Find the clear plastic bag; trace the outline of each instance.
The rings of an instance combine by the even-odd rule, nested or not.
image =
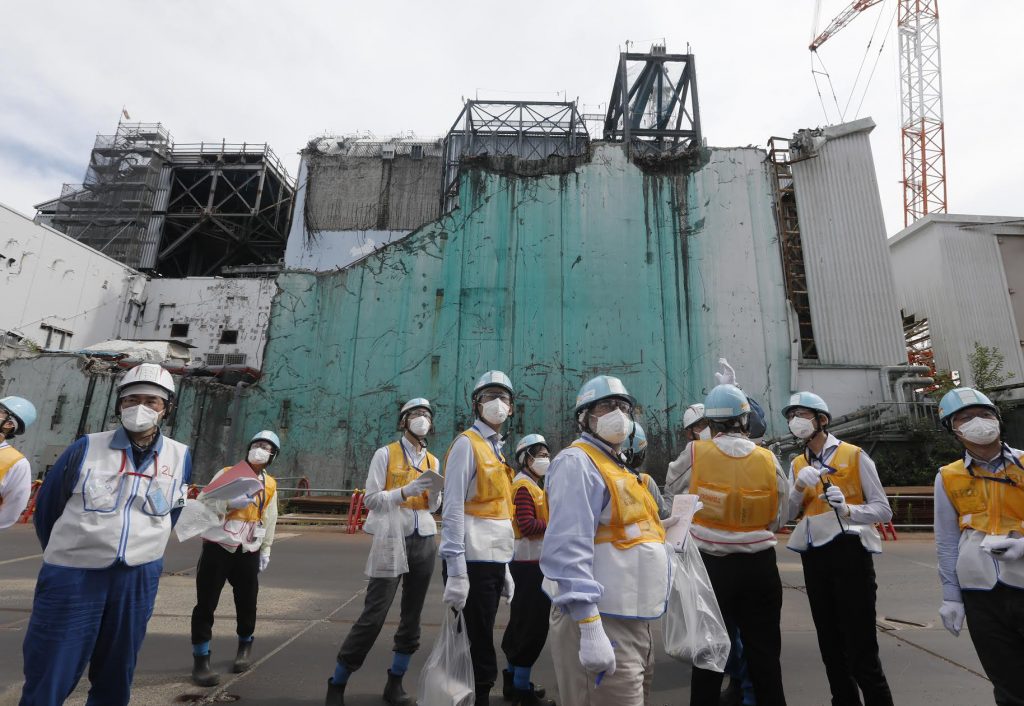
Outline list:
[[[670,656],[699,668],[723,673],[730,653],[731,642],[711,583],[699,551],[691,537],[684,543],[681,551],[674,554],[674,577],[667,610],[662,625],[666,653]]]
[[[174,527],[176,535],[181,543],[207,530],[220,525],[223,521],[223,516],[219,514],[216,507],[212,507],[204,501],[196,499],[187,499]]]
[[[418,686],[417,706],[468,706],[475,701],[475,685],[470,646],[462,613],[454,611],[446,606],[439,635],[422,669]]]
[[[408,572],[408,565],[402,515],[399,507],[389,503],[383,509],[374,512],[380,515],[374,526],[373,540],[364,573],[371,578],[394,578]]]

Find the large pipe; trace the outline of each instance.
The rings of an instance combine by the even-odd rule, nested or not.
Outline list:
[[[896,396],[896,401],[901,404],[907,404],[907,399],[905,393],[905,389],[908,385],[925,386],[934,384],[934,379],[931,377],[924,377],[911,375],[907,375],[897,379],[894,384],[894,389]]]
[[[884,402],[893,402],[893,383],[892,376],[896,373],[901,373],[904,375],[929,373],[932,370],[927,366],[920,365],[900,364],[902,365],[884,366],[879,368],[880,373],[881,389]]]

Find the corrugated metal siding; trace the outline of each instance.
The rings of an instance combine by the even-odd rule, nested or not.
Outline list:
[[[905,362],[906,358],[894,278],[886,242],[886,232],[868,134],[875,124],[867,119],[856,123],[826,130],[826,142],[818,148],[818,157],[793,163],[793,173],[814,333],[820,362],[824,364],[866,365],[890,365]],[[855,128],[842,136],[828,138],[831,131],[844,132]]]
[[[467,170],[461,180],[462,207],[340,272],[282,275],[270,325],[263,379],[247,392],[242,429],[283,426],[282,467],[309,475],[321,485],[361,484],[374,449],[394,436],[398,407],[409,396],[428,396],[437,407],[435,450],[440,451],[470,422],[469,391],[476,376],[490,368],[506,369],[520,392],[510,437],[539,430],[560,447],[576,435],[570,407],[580,383],[598,373],[618,374],[643,405],[641,420],[652,440],[647,469],[663,476],[667,461],[682,451],[682,410],[707,394],[719,355],[730,357],[745,388],[765,405],[777,427],[777,411],[789,393],[788,341],[783,285],[763,151],[751,149],[716,150],[696,175],[647,175],[626,160],[620,145],[598,145],[593,161],[569,174],[527,178]]]

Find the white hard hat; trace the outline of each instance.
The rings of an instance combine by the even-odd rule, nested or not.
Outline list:
[[[119,382],[117,388],[119,398],[129,394],[143,393],[156,395],[169,399],[175,395],[175,387],[172,375],[160,365],[153,363],[143,363],[133,368],[126,373]]]
[[[683,428],[687,429],[704,419],[705,415],[705,408],[703,403],[696,403],[690,405],[685,411],[683,417]]]

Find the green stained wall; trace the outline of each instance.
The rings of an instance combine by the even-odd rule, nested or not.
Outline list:
[[[641,403],[640,419],[652,441],[646,469],[663,478],[666,463],[682,450],[681,421],[684,409],[711,389],[718,356],[726,355],[739,371],[740,383],[770,411],[779,408],[789,392],[789,352],[785,303],[764,153],[754,149],[712,150],[709,161],[695,173],[657,175],[643,172],[625,159],[621,146],[597,144],[591,161],[568,174],[526,178],[472,169],[463,174],[459,209],[346,269],[330,273],[284,272],[272,313],[261,381],[246,392],[240,403],[235,443],[262,427],[279,428],[285,445],[276,471],[281,475],[307,474],[317,487],[361,487],[373,449],[394,438],[397,410],[408,397],[428,396],[436,407],[435,453],[441,454],[455,434],[471,422],[468,394],[477,375],[493,367],[508,372],[518,391],[511,438],[538,431],[560,448],[575,437],[572,406],[576,390],[590,376],[604,373],[619,376]]]

